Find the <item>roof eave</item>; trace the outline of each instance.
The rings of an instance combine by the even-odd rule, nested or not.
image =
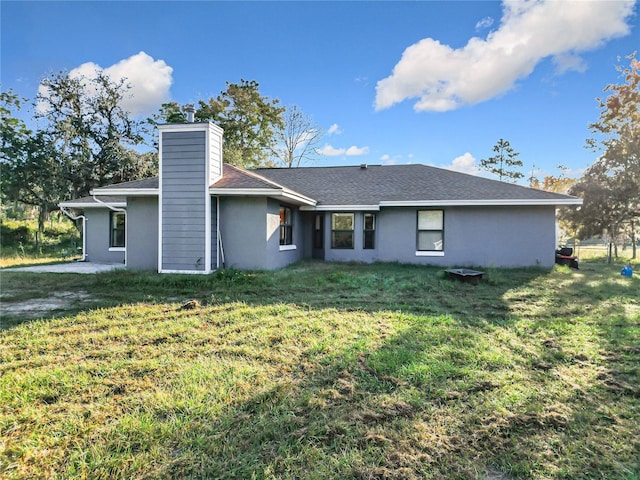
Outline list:
[[[380,201],[380,207],[425,207],[448,206],[554,206],[577,205],[582,205],[583,201],[581,198],[565,198],[561,199],[491,199],[469,200],[459,199],[461,200],[441,200],[391,201]]]
[[[212,195],[227,196],[265,196],[275,198],[283,198],[300,205],[315,206],[317,202],[310,198],[288,189],[266,188],[210,188],[208,192]]]
[[[103,196],[158,196],[159,192],[159,188],[114,188],[104,187],[102,188],[97,188],[90,191],[90,195]]]
[[[343,205],[326,205],[304,206],[299,209],[305,211],[380,211],[380,205],[366,205],[348,204]]]
[[[67,202],[61,202],[57,205],[60,207],[69,208],[83,209],[88,208],[105,208],[105,204],[110,207],[124,208],[128,207],[126,202],[107,202],[106,201],[104,205],[97,202],[78,202],[71,201]]]

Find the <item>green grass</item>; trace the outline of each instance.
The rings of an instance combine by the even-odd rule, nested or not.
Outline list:
[[[14,220],[0,219],[0,268],[24,266],[62,262],[80,258],[82,253],[78,253],[78,245],[81,241],[73,222],[64,217],[57,221],[46,222],[43,233],[38,233],[38,220]],[[38,236],[39,241],[35,242]]]
[[[440,269],[397,265],[341,265],[307,262],[274,272],[243,272],[228,270],[204,277],[117,272],[95,275],[1,273],[3,304],[32,301],[56,291],[83,291],[87,297],[36,320],[5,314],[0,339],[0,474],[1,478],[244,479],[366,479],[485,478],[486,471],[502,472],[505,478],[640,479],[640,277],[621,278],[620,267],[585,263],[579,272],[560,267],[550,272],[536,269],[489,270],[485,281],[477,286],[447,280]]]

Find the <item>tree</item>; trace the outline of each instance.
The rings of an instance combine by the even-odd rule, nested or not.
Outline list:
[[[481,167],[489,172],[498,176],[500,181],[504,179],[513,183],[524,176],[524,174],[512,168],[517,167],[523,167],[522,161],[517,159],[519,153],[514,151],[509,142],[500,138],[497,143],[493,148],[495,155],[486,159],[481,159]]]
[[[10,200],[37,207],[39,230],[43,231],[46,218],[51,211],[56,210],[60,191],[64,186],[63,162],[53,143],[45,133],[41,132],[34,133],[27,128],[24,122],[14,116],[21,108],[22,101],[11,90],[0,93],[0,132],[1,136],[0,149],[0,164],[2,171],[0,178],[0,195],[3,201]]]
[[[311,160],[317,152],[316,148],[322,135],[318,126],[295,105],[293,105],[286,110],[284,114],[284,124],[282,129],[278,132],[279,138],[279,144],[276,150],[278,161],[281,164],[289,168],[298,167],[303,163]]]
[[[579,227],[580,234],[583,238],[592,235],[607,234],[613,242],[626,232],[631,238],[633,249],[633,257],[636,258],[636,228],[640,219],[640,63],[633,54],[627,57],[630,61],[629,67],[616,67],[625,82],[620,84],[608,84],[603,91],[609,93],[606,99],[597,98],[601,112],[598,121],[590,125],[591,132],[597,136],[587,140],[587,146],[602,153],[595,163],[587,169],[582,179],[571,189],[570,193],[581,196],[584,202],[581,208],[572,213],[567,214],[571,221]]]
[[[210,98],[207,102],[200,100],[195,116],[196,121],[212,121],[221,127],[224,131],[224,162],[247,168],[251,168],[272,165],[269,159],[274,156],[277,139],[277,132],[284,127],[282,115],[285,109],[279,106],[279,101],[270,99],[261,95],[259,91],[259,84],[255,81],[249,81],[242,79],[239,85],[227,82],[227,89],[215,98]]]
[[[28,136],[20,147],[13,150],[11,157],[3,158],[3,179],[2,183],[3,197],[37,207],[38,211],[38,229],[42,232],[49,213],[58,209],[57,205],[59,201],[70,196],[65,192],[68,186],[66,166],[54,144],[44,132],[40,131]],[[66,193],[61,196],[62,191]]]
[[[87,195],[94,187],[141,178],[157,173],[156,155],[139,152],[132,148],[143,143],[141,124],[132,120],[120,105],[129,88],[123,81],[113,82],[104,73],[99,73],[93,78],[72,78],[63,72],[46,77],[42,82],[42,89],[36,98],[36,118],[47,121],[44,129],[32,132],[13,114],[21,107],[21,100],[9,90],[0,96],[1,130],[2,135],[1,150],[2,173],[0,184],[2,198],[37,206],[39,210],[39,223],[42,230],[47,214],[56,209],[58,202]]]
[[[132,148],[144,144],[142,124],[130,118],[120,105],[130,87],[122,80],[115,82],[102,72],[97,72],[95,77],[73,78],[62,72],[43,79],[41,84],[43,88],[36,98],[38,111],[36,116],[47,121],[46,133],[52,139],[58,152],[67,161],[71,195],[78,197],[87,195],[93,187],[138,179],[157,171],[156,159],[140,154]]]
[[[561,165],[556,166],[560,171],[560,175],[545,175],[540,182],[540,180],[532,174],[529,180],[532,188],[559,193],[567,194],[571,188],[576,183],[576,179],[567,177],[568,167]]]
[[[540,180],[532,174],[530,178],[530,187],[557,193],[568,194],[570,190],[576,183],[576,179],[567,176],[568,168],[562,165],[558,165],[557,167],[560,171],[559,175],[546,175]],[[558,225],[561,231],[568,234],[572,237],[576,237],[576,231],[575,226],[562,215],[558,216]]]

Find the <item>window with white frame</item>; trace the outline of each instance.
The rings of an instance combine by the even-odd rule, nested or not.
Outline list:
[[[354,213],[333,213],[331,219],[331,249],[354,249]]]
[[[125,248],[125,240],[126,236],[125,233],[126,223],[125,216],[125,212],[119,211],[110,211],[110,237],[109,248]]]
[[[425,210],[417,212],[417,250],[425,252],[433,251],[438,252],[444,250],[444,210]]]

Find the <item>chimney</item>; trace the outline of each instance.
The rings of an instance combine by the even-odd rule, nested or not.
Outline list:
[[[195,111],[194,106],[193,104],[188,104],[185,106],[186,118],[188,123],[193,123],[194,121],[194,115]]]

